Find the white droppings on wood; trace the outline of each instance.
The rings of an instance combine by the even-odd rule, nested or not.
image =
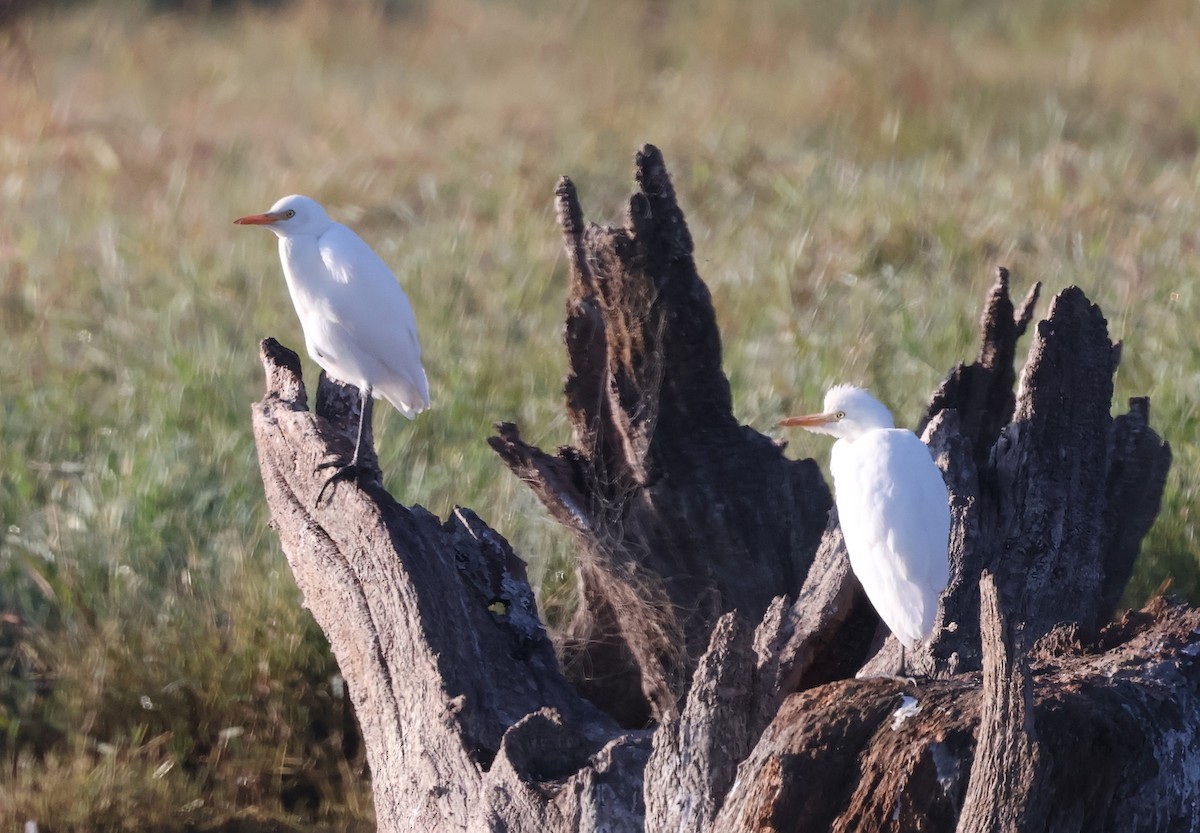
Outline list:
[[[906,694],[901,696],[901,705],[892,713],[891,730],[898,731],[907,719],[914,716],[920,712],[921,708],[919,701],[915,698]]]

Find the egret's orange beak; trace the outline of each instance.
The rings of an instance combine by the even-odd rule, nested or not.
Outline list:
[[[265,213],[245,216],[232,221],[236,224],[263,225],[271,224],[284,218],[282,212],[269,212]]]
[[[836,415],[832,413],[818,413],[816,414],[788,417],[778,422],[776,427],[820,427],[832,422],[836,421]]]

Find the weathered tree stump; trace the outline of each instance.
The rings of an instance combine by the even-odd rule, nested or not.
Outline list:
[[[776,595],[798,593],[824,531],[832,498],[813,460],[789,461],[775,441],[735,421],[728,381],[722,372],[720,342],[709,292],[696,273],[690,236],[658,150],[648,147],[639,154],[637,177],[640,189],[630,200],[625,228],[585,227],[573,184],[564,177],[557,188],[557,207],[571,270],[565,338],[570,366],[566,383],[567,411],[577,443],[552,457],[522,441],[515,425],[502,423],[490,443],[555,516],[575,532],[581,544],[578,568],[580,607],[564,639],[564,666],[571,681],[625,725],[636,727],[674,714],[717,616],[734,609],[757,621]]]
[[[401,507],[376,483],[339,487],[328,505],[313,506],[323,478],[313,469],[355,430],[357,392],[322,379],[315,415],[308,411],[297,356],[269,339],[262,344],[268,394],[253,412],[267,501],[298,584],[341,665],[364,733],[380,830],[454,831],[1170,831],[1200,828],[1200,612],[1164,599],[1109,623],[1159,503],[1171,452],[1150,427],[1147,400],[1132,400],[1129,414],[1109,416],[1117,356],[1101,313],[1074,287],[1059,294],[1038,326],[1016,392],[1015,347],[1033,317],[1037,288],[1015,309],[1003,269],[983,312],[979,358],[954,370],[933,398],[922,428],[951,489],[951,574],[934,639],[912,660],[930,676],[908,682],[866,676],[894,665],[893,647],[848,567],[830,496],[813,461],[788,461],[781,445],[734,420],[709,293],[695,271],[691,241],[659,151],[647,145],[637,156],[637,184],[624,228],[585,227],[574,189],[564,178],[556,195],[572,273],[567,312],[567,404],[575,445],[550,455],[523,442],[515,425],[501,424],[492,446],[579,541],[579,613],[555,647],[541,624],[522,563],[503,538],[467,508],[442,521],[419,507]]]

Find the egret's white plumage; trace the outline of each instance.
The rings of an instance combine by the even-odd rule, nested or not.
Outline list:
[[[322,206],[306,196],[292,195],[278,200],[268,212],[239,218],[234,223],[264,226],[277,235],[280,257],[288,288],[302,327],[308,353],[331,377],[359,387],[364,399],[354,456],[326,484],[355,472],[363,431],[362,417],[367,396],[383,397],[409,419],[429,406],[428,382],[423,367],[414,314],[409,300],[390,269],[363,240],[349,228],[331,220]]]
[[[385,398],[409,419],[429,406],[428,382],[422,364],[414,313],[407,297],[391,270],[355,232],[329,218],[322,205],[307,197],[292,194],[277,201],[268,212],[235,220],[239,224],[263,225],[278,236],[279,253],[289,291],[302,326],[308,353],[332,377],[371,391],[374,396]]]
[[[882,620],[903,645],[912,648],[926,639],[933,629],[939,598],[948,581],[949,500],[944,481],[926,445],[911,431],[896,428],[889,410],[861,388],[841,384],[827,392],[822,413],[785,419],[779,425],[802,427],[839,438],[832,448],[831,465],[840,524],[853,570]]]

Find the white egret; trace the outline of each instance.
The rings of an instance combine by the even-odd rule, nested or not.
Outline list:
[[[303,330],[308,354],[333,378],[359,387],[361,399],[360,419],[353,456],[348,462],[332,461],[317,468],[337,467],[318,493],[318,504],[326,488],[340,480],[357,476],[368,399],[383,397],[409,419],[429,406],[428,382],[422,364],[414,313],[408,299],[391,270],[365,242],[349,228],[331,220],[322,206],[306,196],[292,195],[278,200],[268,212],[238,218],[236,224],[263,226],[277,234],[280,257],[288,288]]]
[[[797,426],[839,438],[832,448],[830,466],[835,488],[835,500],[851,566],[881,619],[898,639],[903,647],[914,648],[932,633],[939,599],[948,582],[949,499],[944,480],[926,445],[911,431],[895,428],[891,412],[864,389],[840,384],[827,392],[822,413],[783,419],[779,426]]]

